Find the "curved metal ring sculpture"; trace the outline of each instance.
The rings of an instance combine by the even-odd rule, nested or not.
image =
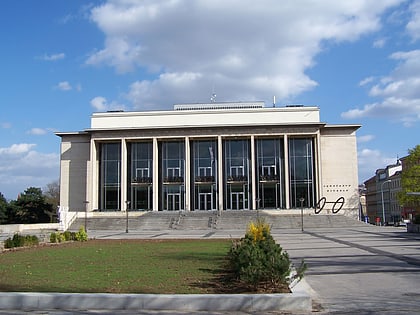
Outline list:
[[[339,212],[342,208],[344,205],[345,200],[344,197],[340,197],[334,202],[328,202],[326,199],[326,197],[322,197],[318,202],[316,205],[315,209],[315,213],[318,214],[322,211],[326,204],[333,204],[332,209],[331,209],[333,214],[335,214]]]

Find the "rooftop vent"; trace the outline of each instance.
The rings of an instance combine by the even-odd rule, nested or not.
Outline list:
[[[213,110],[234,109],[243,109],[260,108],[264,108],[264,102],[237,102],[229,103],[231,102],[227,102],[225,103],[210,103],[182,104],[178,104],[174,105],[174,110],[178,111],[181,110]]]

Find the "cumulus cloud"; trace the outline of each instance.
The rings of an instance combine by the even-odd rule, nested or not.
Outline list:
[[[111,110],[124,110],[125,106],[116,102],[108,102],[107,99],[101,96],[97,96],[90,101],[91,106],[97,111],[100,112]]]
[[[122,74],[139,68],[149,71],[150,78],[132,83],[127,96],[137,108],[177,102],[207,101],[214,89],[221,100],[247,100],[271,98],[275,94],[279,100],[285,100],[316,87],[317,83],[306,74],[307,70],[315,65],[314,58],[323,48],[325,42],[354,41],[363,35],[380,29],[380,15],[390,7],[399,4],[401,0],[388,0],[374,3],[360,0],[350,1],[311,1],[287,2],[274,0],[259,2],[249,0],[239,1],[171,1],[156,0],[141,1],[112,0],[91,9],[91,19],[105,35],[104,47],[91,54],[85,63],[92,65],[109,65]]]
[[[27,133],[33,135],[44,135],[48,133],[48,130],[41,128],[34,128],[30,129]]]
[[[363,136],[358,136],[357,139],[358,143],[364,143],[369,142],[375,138],[375,136],[373,135],[361,135]]]
[[[396,162],[396,157],[388,157],[384,156],[382,152],[378,150],[365,148],[358,152],[359,182],[361,183],[365,181],[371,177],[375,175],[375,171],[376,169],[390,165]]]
[[[382,48],[384,47],[386,43],[386,39],[385,38],[381,38],[376,40],[373,42],[373,47],[376,48]]]
[[[62,81],[57,84],[57,89],[61,90],[62,91],[67,91],[72,90],[72,87],[68,81]]]
[[[27,188],[32,186],[37,187],[43,187],[47,183],[57,179],[59,175],[57,171],[59,168],[59,155],[54,153],[42,153],[35,150],[36,145],[28,143],[21,143],[19,144],[14,144],[9,147],[0,147],[0,192],[4,194],[7,198],[16,198],[17,193],[22,192]]]
[[[43,60],[48,61],[55,61],[60,60],[65,58],[65,54],[63,53],[56,53],[58,54],[53,54],[49,55],[45,54],[42,58]]]
[[[416,41],[420,39],[420,0],[419,2],[418,0],[413,2],[410,6],[410,11],[412,15],[411,19],[407,24],[406,28],[411,37],[412,37],[413,41]]]
[[[1,128],[6,129],[10,129],[12,126],[13,125],[9,122],[4,122],[0,123]]]
[[[364,105],[362,108],[354,108],[342,113],[342,118],[352,119],[366,117],[384,117],[401,122],[406,126],[410,126],[416,121],[420,120],[420,50],[413,50],[411,51],[394,53],[389,57],[398,63],[395,69],[387,76],[381,78],[368,80],[373,84],[369,91],[369,95],[375,98],[379,99],[379,101]]]

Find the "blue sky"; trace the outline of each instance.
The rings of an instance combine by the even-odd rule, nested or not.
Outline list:
[[[319,1],[289,0],[231,0],[227,1],[207,0],[159,0],[59,1],[3,0],[0,12],[1,65],[0,120],[0,192],[9,199],[16,199],[18,193],[32,186],[43,188],[59,178],[59,138],[54,133],[58,131],[78,131],[89,127],[91,112],[116,109],[133,110],[149,110],[172,109],[173,103],[208,102],[213,92],[217,94],[217,101],[264,101],[270,106],[274,95],[278,106],[289,104],[315,105],[321,109],[321,121],[331,124],[362,124],[358,135],[359,183],[374,175],[375,170],[395,162],[420,142],[420,1],[386,0]]]

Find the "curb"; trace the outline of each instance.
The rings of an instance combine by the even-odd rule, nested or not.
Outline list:
[[[167,310],[190,311],[306,311],[312,311],[312,299],[307,293],[300,292],[285,294],[172,294],[127,294],[89,293],[85,294],[73,293],[40,293],[8,292],[0,293],[0,310],[50,310],[54,309],[67,310]]]

